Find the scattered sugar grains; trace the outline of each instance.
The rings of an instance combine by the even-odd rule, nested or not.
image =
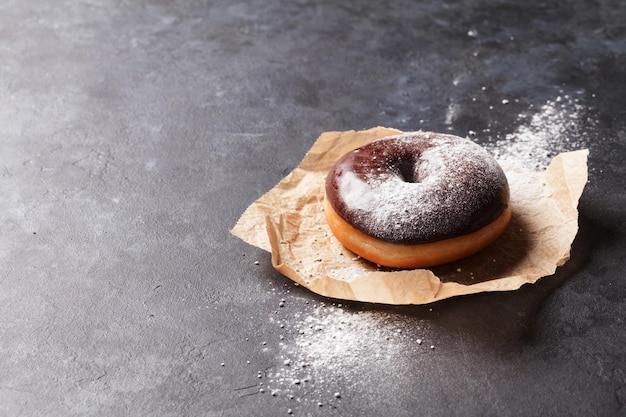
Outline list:
[[[406,326],[406,319],[389,313],[365,311],[350,311],[333,304],[332,306],[321,303],[307,313],[299,313],[285,322],[270,315],[270,320],[282,329],[286,329],[290,336],[280,339],[280,350],[277,365],[267,370],[265,381],[268,389],[278,397],[295,399],[300,403],[309,403],[314,406],[338,405],[344,395],[342,389],[347,381],[358,380],[365,363],[378,367],[386,372],[398,367],[394,372],[401,372],[402,363],[396,359],[407,354],[407,346],[420,351],[421,338],[416,345],[414,336],[407,335],[400,326]],[[414,322],[411,328],[416,329]]]
[[[497,140],[495,144],[485,145],[497,159],[514,163],[523,168],[540,170],[545,169],[554,156],[562,152],[572,151],[587,148],[590,141],[589,134],[598,122],[589,118],[587,108],[576,98],[564,94],[546,102],[542,107],[512,133],[506,135],[505,139]],[[518,119],[525,119],[529,116],[524,114],[519,114]]]

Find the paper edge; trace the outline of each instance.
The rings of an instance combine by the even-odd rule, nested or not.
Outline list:
[[[395,128],[377,126],[364,130],[332,131],[322,132],[317,138],[303,157],[297,166],[292,170],[269,190],[258,198],[244,210],[233,227],[229,231],[230,234],[253,246],[254,246],[271,253],[271,245],[268,239],[264,237],[258,240],[249,238],[249,229],[242,226],[244,219],[248,220],[251,217],[256,217],[257,221],[255,224],[262,224],[267,214],[259,209],[258,205],[264,205],[266,200],[271,196],[277,193],[281,184],[289,181],[296,171],[313,172],[319,171],[319,169],[309,169],[313,164],[308,163],[311,158],[311,152],[327,141],[332,142],[339,140],[344,136],[348,136],[356,134],[372,134],[382,129],[386,131],[382,137],[403,133]]]
[[[301,167],[317,143],[333,136],[337,141],[341,136],[359,133],[368,133],[381,129],[389,130],[391,134],[402,133],[396,129],[377,126],[363,131],[352,130],[343,132],[335,131],[325,132],[316,140],[299,165],[271,189],[246,209],[230,232],[235,236],[254,246],[258,247],[271,253],[273,268],[293,281],[322,296],[332,298],[370,303],[396,305],[421,305],[457,296],[486,292],[515,291],[525,284],[531,284],[546,276],[554,275],[556,269],[569,260],[571,247],[578,230],[578,216],[577,205],[588,180],[588,170],[587,166],[589,150],[584,149],[560,153],[554,157],[542,175],[545,182],[550,185],[554,184],[554,178],[564,178],[571,206],[560,206],[559,210],[574,211],[577,216],[571,220],[576,225],[568,236],[568,242],[560,257],[549,269],[521,275],[484,281],[469,285],[455,282],[442,282],[430,269],[408,270],[399,271],[414,274],[421,271],[421,282],[425,279],[431,288],[431,297],[423,297],[420,301],[413,297],[410,301],[402,294],[390,294],[389,288],[399,284],[398,276],[391,276],[390,272],[372,271],[352,281],[339,280],[326,275],[313,281],[309,284],[303,282],[297,273],[280,261],[280,250],[277,242],[278,236],[274,222],[267,213],[263,215],[267,234],[267,244],[250,242],[237,227],[243,218],[253,212],[252,208],[272,194],[282,182],[287,181],[296,170],[312,171]],[[383,286],[387,291],[376,292],[377,297],[358,297],[360,287],[368,287],[368,282],[376,279],[377,287]],[[585,166],[584,173],[578,164],[571,182],[566,172],[571,172],[573,159],[569,158],[574,158]],[[341,287],[341,296],[337,295],[337,287]],[[497,287],[502,284],[500,288],[493,289],[495,283]],[[407,287],[415,283],[407,282]],[[490,289],[483,288],[488,284]],[[388,283],[391,278],[394,283]],[[576,156],[584,159],[578,160]]]

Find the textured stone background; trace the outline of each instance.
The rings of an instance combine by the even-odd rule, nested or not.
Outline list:
[[[626,6],[619,0],[539,2],[485,1],[238,1],[89,0],[61,2],[3,1],[0,15],[0,416],[225,415],[465,415],[623,415],[626,411],[626,254],[626,171]],[[373,306],[322,299],[292,284],[272,269],[269,255],[228,235],[242,211],[295,167],[321,131],[369,128],[377,124],[411,131],[420,128],[469,136],[498,154],[539,161],[566,149],[590,148],[590,181],[580,202],[580,231],[569,263],[553,276],[513,293],[485,294],[417,307]]]

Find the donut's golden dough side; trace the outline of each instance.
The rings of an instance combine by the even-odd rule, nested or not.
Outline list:
[[[325,195],[324,210],[328,224],[335,237],[347,248],[358,255],[376,264],[389,267],[407,269],[428,267],[445,264],[468,256],[478,252],[491,244],[506,230],[511,218],[511,210],[510,205],[493,221],[475,232],[461,236],[424,244],[403,245],[381,241],[362,232],[351,225],[338,215]]]

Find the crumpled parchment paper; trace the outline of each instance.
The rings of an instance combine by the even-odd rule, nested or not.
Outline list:
[[[323,210],[325,176],[337,159],[347,152],[374,140],[401,132],[394,129],[377,127],[363,131],[327,132],[321,135],[298,166],[272,189],[248,207],[230,233],[250,244],[271,252],[273,266],[281,273],[314,292],[331,298],[390,304],[424,304],[455,296],[482,292],[516,290],[524,284],[536,282],[539,278],[550,275],[569,259],[571,245],[578,230],[578,202],[587,181],[587,149],[558,154],[544,172],[528,172],[514,165],[501,162],[509,182],[511,194],[512,220],[507,230],[495,243],[477,254],[449,264],[428,269],[398,270],[380,267],[356,256],[337,241],[328,227]]]

